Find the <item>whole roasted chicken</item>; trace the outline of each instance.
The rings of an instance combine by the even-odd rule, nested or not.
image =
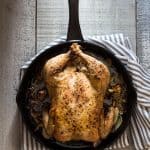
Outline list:
[[[50,110],[43,110],[43,126],[44,124],[43,133],[44,137],[48,138],[53,137],[58,141],[64,142],[74,140],[81,140],[91,142],[96,142],[101,140],[107,137],[111,130],[114,123],[114,116],[115,108],[110,107],[108,111],[104,116],[103,102],[104,104],[104,98],[109,82],[110,78],[110,74],[109,70],[106,65],[102,62],[82,52],[81,46],[74,42],[67,53],[61,54],[55,57],[48,60],[45,64],[43,70],[43,75],[44,79],[51,101]]]

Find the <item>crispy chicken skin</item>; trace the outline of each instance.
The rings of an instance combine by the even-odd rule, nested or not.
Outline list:
[[[45,64],[43,70],[43,75],[49,95],[52,101],[49,111],[43,110],[43,126],[44,124],[43,135],[47,138],[53,137],[59,141],[64,142],[72,140],[82,140],[90,142],[96,142],[103,139],[107,137],[111,130],[113,125],[114,111],[113,107],[110,108],[108,114],[104,117],[103,105],[105,93],[109,83],[110,77],[110,73],[106,65],[100,61],[82,52],[80,47],[77,43],[73,43],[67,53],[59,55],[55,57],[48,60]]]

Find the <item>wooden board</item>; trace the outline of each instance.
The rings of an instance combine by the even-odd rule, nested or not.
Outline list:
[[[150,1],[146,0],[137,0],[137,54],[139,57],[141,63],[147,71],[149,71],[150,74]]]
[[[84,36],[91,35],[99,35],[106,34],[119,33],[123,33],[127,36],[129,36],[132,42],[135,51],[136,44],[135,39],[136,35],[135,20],[135,0],[114,0],[81,0],[80,3],[80,16],[81,28]],[[39,49],[46,45],[54,39],[62,35],[66,35],[67,33],[68,17],[68,5],[66,0],[37,0],[37,45],[38,49]]]
[[[35,12],[35,4],[34,0],[0,0],[0,150],[20,150],[21,143],[19,118],[18,111],[15,99],[16,95],[16,90],[18,86],[19,82],[19,69],[23,62],[29,59],[34,54],[35,50]]]

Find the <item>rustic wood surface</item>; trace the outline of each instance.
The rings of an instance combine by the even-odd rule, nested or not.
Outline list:
[[[137,54],[139,58],[141,63],[146,70],[150,73],[150,1],[148,0],[137,0],[137,32],[136,36],[137,42]]]
[[[35,52],[35,4],[34,0],[0,0],[0,150],[20,150],[21,143],[20,138],[20,127],[19,120],[18,111],[15,99],[16,95],[16,90],[18,86],[19,82],[19,69],[22,63],[32,56]]]
[[[80,17],[81,29],[83,33],[84,36],[89,35],[99,35],[106,34],[119,33],[123,33],[127,36],[129,36],[132,42],[135,51],[136,39],[136,35],[135,8],[135,0],[114,0],[116,1],[110,0],[81,0],[80,3]],[[67,0],[38,0],[37,3],[37,45],[38,49],[42,48],[45,45],[57,37],[61,35],[66,35],[67,30],[68,18],[68,5],[66,1]]]
[[[44,46],[60,35],[66,35],[68,18],[68,9],[67,0],[4,0],[0,0],[0,86],[0,149],[3,150],[21,150],[20,126],[17,106],[15,102],[16,90],[19,83],[19,69],[22,64]],[[141,62],[146,69],[150,71],[150,1],[146,0],[101,0],[82,0],[80,3],[80,18],[81,26],[84,36],[89,35],[97,35],[113,33],[123,33],[130,38],[133,46],[133,49],[139,57]],[[132,147],[127,149],[133,149]]]

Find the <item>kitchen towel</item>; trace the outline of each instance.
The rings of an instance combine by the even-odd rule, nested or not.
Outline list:
[[[134,86],[135,86],[137,93],[137,102],[135,110],[134,108],[134,113],[131,118],[131,123],[130,125],[116,142],[106,149],[121,149],[129,147],[132,142],[136,150],[146,150],[150,149],[150,74],[147,73],[142,67],[138,59],[132,49],[130,42],[128,38],[123,36],[123,34],[112,34],[114,35],[96,36],[91,36],[86,38],[86,40],[88,40],[92,42],[97,44],[101,44],[105,45],[108,49],[109,50],[114,53],[117,58],[119,58],[126,68],[130,73],[132,77]],[[33,139],[23,123],[22,124],[21,134],[22,140],[22,150],[46,150],[48,149],[38,143]],[[28,67],[33,60],[41,53],[44,51],[42,50],[33,57],[21,67],[21,76],[22,78],[24,72]],[[46,46],[46,48],[47,48],[65,41],[66,37],[62,37],[58,39]]]

